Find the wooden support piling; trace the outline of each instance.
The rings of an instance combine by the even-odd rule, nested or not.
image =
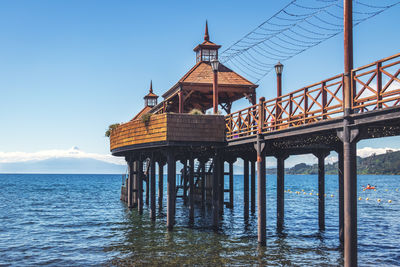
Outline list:
[[[344,239],[344,183],[344,179],[343,181],[344,175],[343,170],[344,166],[343,157],[343,150],[341,147],[338,151],[338,177],[339,197],[339,239],[342,245],[343,245]]]
[[[134,180],[134,171],[133,160],[130,159],[128,162],[129,175],[128,180],[128,184],[127,186],[128,190],[127,194],[128,198],[127,205],[128,203],[128,208],[133,208],[134,204],[133,206],[134,201],[133,192],[134,184],[133,186]]]
[[[253,159],[251,162],[251,189],[250,193],[251,203],[251,212],[252,214],[255,213],[256,195],[256,187],[255,182],[256,176],[255,163],[256,163]]]
[[[156,163],[154,159],[154,155],[152,155],[150,162],[150,203],[151,201],[150,210],[150,217],[153,222],[156,218],[156,180],[155,165]]]
[[[343,124],[343,129],[338,131],[338,136],[343,144],[343,160],[339,158],[339,165],[343,162],[343,192],[344,199],[343,203],[344,217],[344,262],[346,267],[357,266],[357,170],[356,155],[357,141],[359,137],[359,130],[356,128],[351,128],[350,125],[351,121],[349,117],[345,117]],[[340,170],[342,166],[339,166]]]
[[[357,190],[356,149],[356,142],[351,140],[351,130],[345,126],[344,133],[345,136],[343,144],[344,174],[344,248],[345,266],[357,266]]]
[[[192,222],[194,221],[194,160],[192,156],[189,160],[189,201],[189,221]]]
[[[124,201],[127,205],[128,202],[128,195],[129,185],[128,187],[129,179],[129,175],[127,179],[126,177],[125,184],[125,188]]]
[[[224,165],[224,161],[221,155],[220,154],[219,160],[218,169],[218,176],[219,186],[218,184],[219,192],[218,196],[219,206],[219,211],[220,215],[222,215],[224,211],[224,182],[225,176]]]
[[[172,231],[175,219],[175,199],[176,177],[176,163],[175,156],[173,152],[174,151],[169,150],[167,153],[168,172],[167,191],[167,229]]]
[[[220,159],[219,151],[217,150],[216,150],[213,161],[214,167],[213,167],[212,188],[212,206],[213,220],[213,224],[214,228],[218,228],[219,220],[219,190],[219,181],[218,177],[219,171],[218,172]]]
[[[205,189],[205,170],[206,166],[205,165],[206,161],[202,160],[200,161],[201,179],[201,203],[204,208],[205,204],[206,192]]]
[[[324,161],[325,163],[324,157],[320,156],[319,158],[318,156],[318,195],[319,193],[318,200],[318,212],[319,224],[319,228],[321,231],[325,230],[325,174]]]
[[[357,192],[356,147],[356,137],[358,134],[358,129],[352,129],[349,127],[352,122],[351,118],[349,117],[352,112],[353,100],[354,102],[352,90],[356,88],[353,84],[351,72],[353,68],[353,31],[352,0],[344,0],[343,4],[344,16],[344,74],[343,83],[344,105],[344,112],[343,129],[341,137],[343,144],[343,167],[344,201],[344,263],[345,267],[358,266],[357,259]]]
[[[135,160],[132,162],[133,170],[133,187],[132,185],[133,193],[132,195],[133,199],[133,207],[137,207],[138,199],[138,178],[139,180],[138,169],[137,160]]]
[[[229,206],[232,210],[233,209],[234,199],[234,182],[233,178],[234,173],[233,166],[233,162],[231,161],[229,161]]]
[[[164,172],[164,162],[160,161],[158,163],[158,199],[158,203],[159,211],[162,211],[163,201],[163,184],[164,178],[163,180]]]
[[[146,192],[145,201],[147,206],[149,206],[149,193],[150,187],[149,170],[149,166],[146,166],[147,170],[146,177],[145,175],[146,183]],[[150,161],[147,161],[147,164],[151,164]]]
[[[244,186],[243,184],[244,191],[243,196],[244,194],[244,219],[247,220],[248,220],[249,216],[249,160],[247,159],[243,159],[244,167]]]
[[[320,231],[324,231],[325,229],[325,159],[328,154],[329,156],[329,152],[320,152],[314,155],[317,156],[318,160],[318,209],[319,227]]]
[[[184,204],[186,204],[187,200],[187,189],[188,191],[187,184],[188,179],[187,174],[187,161],[186,159],[182,161],[181,161],[183,165],[183,172],[181,173],[182,177],[181,176],[181,181],[183,181],[183,196]]]
[[[284,162],[286,158],[287,157],[283,156],[279,155],[278,157],[277,155],[277,231],[280,232],[283,230],[284,218]]]
[[[137,167],[138,178],[137,180],[138,186],[137,185],[138,192],[138,210],[139,214],[143,214],[143,161],[142,159],[137,162],[138,169]]]
[[[256,147],[257,153],[257,180],[258,188],[257,192],[258,206],[258,243],[263,246],[267,245],[266,244],[266,187],[265,158],[264,145],[265,145],[259,137],[257,141]]]

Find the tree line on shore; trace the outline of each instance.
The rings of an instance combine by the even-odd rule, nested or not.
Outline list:
[[[387,150],[385,154],[380,154],[378,155],[374,154],[368,157],[362,158],[357,156],[357,170],[358,174],[388,175],[400,175],[400,151]],[[318,164],[308,165],[304,163],[300,163],[290,168],[286,168],[285,171],[286,174],[318,174]],[[325,166],[325,174],[338,174],[338,161],[333,163],[327,164]],[[268,168],[267,171],[268,174],[276,174],[276,168]]]

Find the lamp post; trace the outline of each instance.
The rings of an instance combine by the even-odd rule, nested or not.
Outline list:
[[[279,106],[280,104],[280,98],[282,94],[282,77],[283,65],[279,62],[275,65],[275,69],[277,76],[277,94],[276,111],[275,122],[276,124],[280,123],[278,122],[281,118],[281,110]]]
[[[282,77],[283,65],[279,62],[275,65],[275,69],[277,76],[277,97],[280,97],[282,94]]]
[[[218,74],[219,62],[218,60],[214,58],[211,62],[211,66],[214,74],[213,77],[213,113],[216,114],[217,114],[218,110]]]

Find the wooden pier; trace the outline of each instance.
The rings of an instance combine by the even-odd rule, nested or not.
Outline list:
[[[351,1],[345,0],[345,72],[330,78],[270,100],[261,97],[257,104],[255,100],[257,86],[221,64],[215,68],[213,64],[218,58],[219,46],[210,42],[207,26],[204,42],[195,48],[197,63],[182,79],[163,95],[164,100],[157,105],[157,96],[151,91],[145,98],[145,108],[131,121],[121,125],[110,134],[111,153],[116,156],[124,156],[129,166],[129,176],[121,190],[121,199],[131,208],[137,208],[142,214],[144,191],[149,202],[151,220],[156,220],[156,207],[162,210],[163,188],[163,168],[167,164],[167,228],[172,231],[175,220],[176,197],[182,197],[188,205],[190,222],[194,220],[194,202],[212,206],[213,226],[217,228],[224,208],[234,208],[233,195],[233,164],[240,157],[244,162],[244,219],[248,218],[249,210],[254,213],[257,199],[258,241],[262,246],[267,244],[266,227],[266,156],[274,156],[277,161],[277,205],[276,216],[277,232],[284,228],[285,208],[284,194],[285,186],[284,169],[285,159],[290,155],[313,154],[318,160],[318,206],[320,231],[325,229],[325,159],[331,151],[337,151],[339,160],[339,222],[338,237],[344,248],[345,266],[357,266],[357,198],[356,147],[359,140],[400,135],[400,53],[356,69],[352,65],[352,38],[351,25]],[[204,112],[210,108],[218,108],[218,103],[228,115],[201,115],[187,114],[195,107]],[[252,106],[232,113],[230,109],[232,102],[244,97],[250,101]],[[177,184],[177,161],[182,162],[181,182]],[[156,163],[158,168],[159,180],[157,190],[155,177]],[[229,175],[229,188],[224,187],[224,176]],[[229,193],[229,201],[224,202],[225,193]],[[224,169],[224,162],[228,162],[229,170]],[[150,190],[143,190],[144,182]],[[214,81],[218,74],[218,84]],[[158,202],[155,196],[158,189]]]

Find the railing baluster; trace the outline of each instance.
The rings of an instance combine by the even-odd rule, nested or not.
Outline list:
[[[377,93],[376,91],[377,99],[377,107],[378,109],[382,108],[382,101],[381,103],[382,97],[382,74],[381,70],[382,62],[377,62],[376,67],[377,86]]]
[[[307,112],[308,114],[308,100],[307,96],[308,88],[305,88],[304,91],[304,96],[303,94],[304,100],[304,123],[305,125],[307,123],[307,119],[306,119],[308,115]]]
[[[264,124],[264,103],[265,99],[266,98],[262,97],[259,99],[258,110],[259,108],[258,121],[258,134],[261,134]]]
[[[289,112],[288,123],[289,127],[291,126],[290,123],[291,119],[292,121],[293,105],[293,95],[292,92],[289,96]]]
[[[357,100],[355,99],[357,96],[357,84],[354,77],[356,76],[356,72],[354,71],[352,71],[350,76],[351,80],[350,86],[352,87],[350,91],[351,91],[352,96],[351,98],[351,102],[352,112],[354,112],[354,110],[353,110],[358,104]],[[345,95],[344,88],[344,76],[343,74],[342,83],[342,88],[343,108],[343,113],[345,109],[344,93]]]
[[[275,105],[275,129],[279,129],[280,119],[281,116],[280,111],[280,100],[282,100],[278,97],[276,100]]]
[[[228,120],[229,130],[227,135],[231,137],[229,138],[232,138],[233,128],[233,124],[232,122],[233,118],[232,114],[229,114]]]
[[[321,84],[322,96],[322,119],[326,119],[327,118],[326,114],[327,110],[327,98],[326,83],[324,80]]]
[[[238,135],[241,136],[243,135],[241,133],[242,129],[242,123],[241,110],[238,114]]]

